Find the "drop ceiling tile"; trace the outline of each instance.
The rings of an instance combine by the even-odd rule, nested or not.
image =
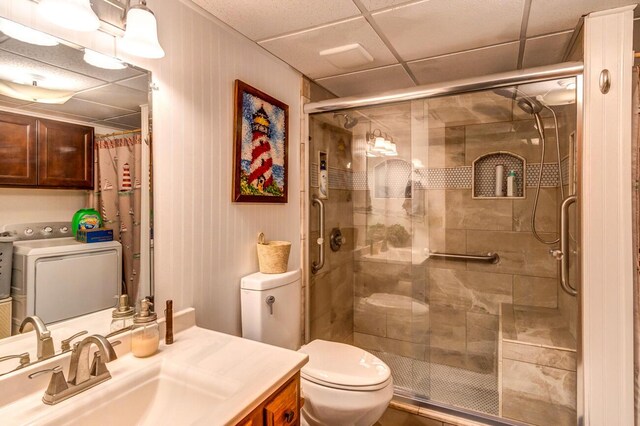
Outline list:
[[[367,10],[372,11],[376,11],[392,7],[395,7],[412,3],[416,3],[421,2],[428,1],[430,0],[361,0],[361,3],[365,6]]]
[[[92,123],[93,119],[90,117],[84,115],[80,115],[62,112],[56,109],[50,105],[46,108],[42,109],[43,104],[35,104],[35,103],[20,108],[20,110],[25,111],[25,114],[40,114],[45,116],[50,117],[56,118],[65,121],[76,121],[84,123]]]
[[[324,24],[359,15],[359,10],[351,0],[332,0],[329,5],[322,2],[313,2],[302,0],[263,0],[259,2],[251,1],[225,0],[192,0],[197,4],[224,22],[254,41]]]
[[[132,111],[140,111],[140,105],[148,104],[148,97],[147,93],[114,84],[80,93],[74,96],[75,99],[86,100]]]
[[[43,104],[34,104],[25,108],[46,113],[58,113],[70,114],[95,120],[102,120],[130,113],[130,111],[117,109],[107,106],[72,98],[64,104],[59,105]]]
[[[121,70],[109,70],[93,66],[84,61],[84,51],[61,44],[54,46],[40,46],[22,42],[14,39],[9,39],[0,45],[1,49],[33,60],[39,62],[61,68],[68,69],[87,76],[109,82],[120,80],[125,78],[139,76],[145,72],[141,69],[131,66]]]
[[[524,0],[482,0],[482,5],[476,0],[431,0],[372,14],[374,19],[388,39],[404,60],[413,60],[518,40],[523,12]]]
[[[145,92],[149,90],[150,75],[144,73],[143,75],[126,80],[118,81],[117,84],[123,86]]]
[[[141,128],[141,113],[137,113],[106,120],[106,122],[132,127],[135,128]]]
[[[557,0],[535,0],[532,1],[527,30],[527,37],[557,32],[565,30],[574,29],[578,22],[581,16],[589,13],[637,3],[638,0],[562,0],[561,6]]]
[[[562,62],[563,57],[573,33],[572,30],[567,32],[527,39],[526,41],[523,62],[523,67],[526,68],[554,64]]]
[[[407,63],[420,84],[428,84],[472,77],[514,70],[517,68],[519,41],[486,48],[428,59]]]
[[[30,58],[14,54],[6,51],[0,50],[0,79],[11,81],[22,80],[27,81],[34,77],[37,77],[38,85],[43,88],[73,91],[77,91],[86,89],[104,84],[103,81],[81,74],[54,66],[44,64]]]
[[[349,72],[389,65],[396,62],[395,58],[364,18],[360,17],[347,21],[262,42],[259,44],[312,79],[337,75]],[[319,55],[320,51],[350,44],[358,43],[372,55],[374,60],[367,64],[351,69],[342,69],[335,66]]]
[[[386,67],[343,75],[316,80],[317,83],[341,97],[376,93],[384,91],[416,86],[401,65],[394,65]]]

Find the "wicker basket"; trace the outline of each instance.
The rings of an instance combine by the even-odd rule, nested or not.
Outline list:
[[[283,273],[287,271],[288,262],[291,246],[291,242],[283,241],[273,241],[265,242],[265,237],[263,233],[259,233],[258,236],[257,250],[260,273],[271,274]]]

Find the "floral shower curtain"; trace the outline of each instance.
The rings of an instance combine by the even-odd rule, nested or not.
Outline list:
[[[94,189],[93,206],[101,213],[105,227],[113,229],[114,239],[122,244],[123,264],[122,272],[123,282],[122,292],[129,295],[130,303],[134,303],[140,297],[139,292],[140,249],[141,237],[140,229],[141,201],[141,157],[142,141],[141,132],[137,132],[109,135],[97,135],[95,140],[96,184]]]

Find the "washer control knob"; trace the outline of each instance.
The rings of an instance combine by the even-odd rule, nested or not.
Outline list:
[[[34,233],[33,229],[29,228],[27,228],[24,230],[24,234],[28,236],[34,235],[32,234]]]
[[[43,228],[42,232],[44,235],[48,235],[52,233],[53,232],[53,228],[51,226],[47,226]]]
[[[60,232],[64,233],[68,233],[69,232],[69,228],[66,226],[64,226],[60,228]]]

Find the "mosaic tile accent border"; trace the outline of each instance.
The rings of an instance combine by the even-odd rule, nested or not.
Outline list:
[[[462,166],[453,168],[434,168],[430,169],[424,168],[414,169],[414,189],[471,189],[472,173],[472,166]],[[364,190],[373,189],[373,183],[375,179],[373,171],[352,171],[329,167],[329,188],[345,190]],[[545,163],[543,167],[542,187],[559,187],[559,181],[557,171],[559,166],[555,163]],[[526,187],[536,187],[540,163],[526,164],[527,172]],[[318,173],[317,164],[311,163],[310,186],[318,188]],[[397,182],[397,187],[392,192],[404,191],[407,183],[405,176]],[[568,177],[568,161],[562,161],[563,180],[566,184]],[[370,189],[368,182],[372,183]]]
[[[558,167],[557,163],[544,163],[542,171],[542,180],[541,187],[555,187],[559,186]],[[540,170],[540,163],[536,164],[531,164],[527,165],[527,187],[533,187],[537,186],[538,175]]]

